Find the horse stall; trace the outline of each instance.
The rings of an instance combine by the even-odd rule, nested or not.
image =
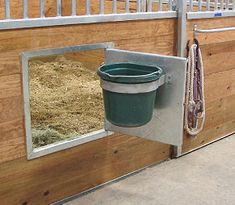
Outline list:
[[[169,159],[176,158],[235,133],[235,6],[235,1],[201,0],[196,1],[172,0],[40,0],[0,0],[0,7],[0,200],[2,205],[13,205],[50,204],[87,191]],[[153,126],[138,128],[126,128],[113,125],[105,120],[103,98],[97,70],[100,65],[119,62],[132,62],[148,65],[156,64],[165,68],[164,93],[161,89],[157,96],[164,101],[163,107],[157,108],[157,117],[153,119]],[[204,69],[203,77],[205,110],[205,121],[202,131],[193,136],[188,134],[185,123],[187,106],[185,94],[187,90],[187,75],[188,51],[195,37],[198,41],[202,54]]]

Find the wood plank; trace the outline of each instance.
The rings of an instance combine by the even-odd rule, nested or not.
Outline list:
[[[205,75],[209,75],[218,72],[227,71],[235,68],[234,60],[235,58],[235,41],[227,41],[225,42],[206,45],[202,45],[201,47],[205,71]]]
[[[48,204],[64,197],[72,195],[88,189],[102,183],[123,175],[160,160],[167,159],[170,153],[170,146],[149,141],[143,140],[139,138],[116,135],[88,143],[81,146],[54,154],[35,160],[27,161],[23,158],[2,164],[0,167],[0,199],[2,204],[23,204],[24,202],[30,204]]]
[[[0,142],[1,140],[0,149],[0,163],[7,161],[25,156],[25,143],[24,134],[23,119],[16,119],[14,120],[9,122],[3,123],[0,124]]]
[[[169,34],[174,39],[175,31],[171,28],[175,28],[175,20],[171,19],[166,19],[164,20],[134,21],[132,22],[119,22],[99,24],[77,25],[70,26],[64,27],[65,26],[54,27],[40,28],[30,29],[14,30],[4,31],[0,32],[0,41],[1,45],[0,50],[0,54],[11,51],[15,51],[19,53],[24,51],[31,50],[35,50],[45,48],[51,48],[68,46],[72,46],[82,44],[94,43],[111,41],[115,42],[119,42],[123,40],[141,38],[159,37],[162,36],[164,42],[164,37]],[[141,44],[139,44],[139,48],[141,48]]]
[[[13,120],[18,119],[23,117],[23,99],[21,94],[20,96],[5,98],[0,98],[0,124],[3,123],[8,122]]]
[[[207,103],[206,101],[206,118],[205,125],[204,129],[215,128],[221,124],[232,121],[234,118],[235,120],[235,95],[232,95],[230,96],[218,99],[214,101]]]
[[[235,24],[234,17],[226,17],[228,18],[223,18],[205,19],[191,20],[187,22],[187,29],[188,39],[193,39],[193,31],[194,25],[198,25],[198,28],[201,29],[211,29],[218,28],[231,27],[235,27]],[[206,34],[204,33],[196,35],[201,45],[209,44],[222,43],[228,41],[234,41],[235,39],[235,31],[226,31],[228,32],[217,33],[219,32]]]
[[[185,132],[183,148],[184,152],[185,152],[207,143],[235,131],[235,111],[234,107],[235,103],[235,95],[232,95],[227,97],[218,99],[214,101],[207,103],[206,101],[206,119],[204,129],[197,137],[198,138],[193,138],[189,137]]]
[[[165,35],[165,37],[162,36],[158,37],[138,38],[134,38],[130,39],[122,40],[115,45],[123,49],[137,51],[153,53],[159,53],[165,55],[176,55],[176,44],[174,44],[174,43],[176,39],[172,40],[172,36],[170,35]],[[140,46],[141,44],[141,48]]]
[[[235,80],[234,82],[235,76],[235,69],[231,69],[233,70],[224,71],[224,72],[215,73],[205,77],[205,98],[207,102],[208,103],[216,100],[217,99],[225,98],[226,97],[235,94]]]
[[[198,147],[209,143],[215,140],[227,135],[235,132],[234,127],[235,129],[235,121],[233,118],[233,120],[226,122],[217,126],[218,127],[213,127],[204,131],[201,133],[195,138],[193,138],[189,136],[185,133],[183,146],[182,151],[184,153],[194,149]]]
[[[4,52],[0,53],[0,76],[4,76],[9,75],[21,73],[20,60],[20,54],[18,52],[12,51],[14,52]],[[8,59],[10,58],[11,60]]]
[[[115,43],[118,48],[131,50],[135,50],[155,53],[172,55],[175,54],[176,50],[174,42],[176,29],[176,21],[172,19],[165,20],[126,22],[82,25],[63,27],[57,27],[43,28],[19,30],[3,31],[0,32],[0,41],[1,45],[0,50],[0,76],[13,74],[21,72],[20,63],[20,55],[23,51],[43,49],[46,48],[53,48],[78,45],[82,44],[104,42],[110,41]]]
[[[7,98],[11,97],[20,96],[22,95],[21,88],[21,75],[19,74],[14,74],[16,75],[3,76],[1,77],[0,75],[0,99],[3,98]]]
[[[205,85],[206,107],[206,123],[203,132],[198,135],[196,139],[191,139],[185,132],[183,148],[183,152],[188,151],[228,134],[235,131],[235,126],[234,121],[235,117],[234,113],[235,97],[235,86],[234,82],[235,76],[235,72],[234,59],[235,55],[234,51],[235,41],[235,32],[222,32],[224,33],[204,34],[196,35],[199,41],[202,49],[205,71]],[[187,26],[188,26],[187,30],[188,38],[192,40],[193,38],[193,27],[196,23],[200,29],[207,29],[229,27],[235,26],[234,16],[227,18],[203,19],[188,21]]]

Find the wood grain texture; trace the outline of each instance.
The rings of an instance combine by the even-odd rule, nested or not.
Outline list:
[[[72,26],[29,29],[9,31],[0,31],[0,76],[13,74],[21,72],[20,65],[20,55],[23,51],[43,49],[44,48],[52,48],[70,46],[83,44],[104,42],[111,41],[115,43],[117,47],[130,50],[144,51],[148,52],[166,54],[175,54],[176,52],[174,41],[176,34],[176,21],[172,19],[166,20],[158,20],[127,22],[96,24]]]
[[[235,68],[235,41],[225,41],[227,42],[219,43],[214,43],[207,45],[202,45],[201,48],[203,56],[204,61],[205,73],[206,76],[214,73],[226,71],[230,70]]]
[[[116,135],[95,141],[63,151],[33,160],[27,161],[25,155],[25,137],[23,119],[23,101],[22,92],[19,96],[19,92],[21,85],[21,76],[22,70],[20,64],[20,54],[24,51],[77,45],[91,43],[105,42],[110,41],[115,42],[118,48],[174,55],[175,51],[174,41],[175,37],[175,20],[160,20],[158,21],[146,21],[114,23],[45,28],[5,31],[0,32],[0,86],[1,90],[0,95],[0,177],[0,200],[2,205],[27,204],[47,204],[78,193],[153,163],[169,158],[170,154],[170,146],[145,140],[139,138],[120,135]]]
[[[110,41],[114,41],[117,47],[125,49],[150,52],[156,52],[164,54],[174,54],[175,52],[174,40],[173,40],[175,32],[172,28],[175,28],[175,20],[161,20],[159,21],[150,21],[130,22],[114,23],[72,26],[62,27],[45,28],[18,30],[6,31],[0,32],[0,77],[2,81],[0,81],[0,88],[4,88],[0,90],[0,108],[2,107],[0,115],[0,124],[17,119],[23,116],[23,112],[22,103],[23,99],[22,94],[19,93],[21,84],[20,79],[21,81],[20,73],[21,75],[20,55],[23,51],[40,49],[79,45],[81,44],[103,42]],[[15,155],[13,154],[5,159],[0,159],[3,161],[19,157],[17,150]],[[12,135],[6,133],[10,140]],[[0,143],[0,150],[2,145]],[[142,31],[146,28],[144,32]]]
[[[6,98],[20,96],[22,95],[21,88],[21,75],[19,74],[14,74],[16,75],[3,76],[1,77],[0,75],[0,99],[2,98]]]
[[[200,43],[202,52],[205,72],[205,88],[206,110],[206,120],[204,130],[194,139],[189,137],[185,132],[183,148],[183,152],[186,152],[208,143],[214,140],[231,133],[231,132],[235,132],[235,80],[235,32],[231,32],[227,32],[207,34],[198,34],[197,37]],[[199,29],[207,29],[229,27],[235,26],[234,16],[229,18],[205,19],[188,21],[188,37],[191,41],[193,38],[193,25],[197,24]]]
[[[212,74],[205,77],[205,98],[207,102],[208,103],[216,100],[217,99],[226,98],[224,97],[230,96],[235,94],[235,80],[234,82],[235,76],[235,69],[231,69],[233,70],[230,70],[222,72]]]
[[[0,140],[1,144],[0,155],[0,162],[12,160],[13,155],[15,159],[16,158],[19,158],[25,155],[25,140],[24,135],[23,118],[19,118],[21,119],[15,119],[9,122],[1,123],[0,126]]]
[[[6,205],[23,204],[25,201],[28,204],[48,204],[52,202],[88,189],[95,186],[153,163],[168,158],[170,153],[169,146],[154,142],[143,140],[139,138],[116,135],[105,139],[102,139],[85,144],[78,147],[37,159],[31,161],[27,161],[23,158],[13,161],[5,163],[0,166],[0,196],[1,204]]]
[[[198,25],[198,29],[211,29],[218,28],[231,27],[235,27],[234,17],[227,17],[225,18],[203,19],[193,20],[188,21],[187,25],[187,29],[188,39],[193,39],[193,33],[194,25]],[[206,34],[206,33],[197,34],[196,38],[200,41],[201,45],[210,44],[220,43],[224,43],[228,41],[234,41],[235,39],[235,32],[233,31],[226,31],[228,32],[217,33],[219,32]]]

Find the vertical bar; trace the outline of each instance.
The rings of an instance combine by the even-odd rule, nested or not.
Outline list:
[[[201,11],[202,9],[202,0],[198,0],[198,10]]]
[[[210,0],[207,0],[206,5],[206,10],[209,11],[210,11]]]
[[[10,19],[11,18],[10,13],[10,0],[4,0],[4,5],[5,9],[4,7],[5,15],[5,19]]]
[[[72,0],[72,16],[76,16],[76,8],[77,8],[76,4],[76,0]]]
[[[191,11],[193,11],[193,0],[190,0],[189,5],[190,12]]]
[[[235,9],[235,0],[233,0],[232,4],[234,4],[232,6],[234,11]]]
[[[178,28],[177,51],[177,55],[181,57],[185,57],[185,51],[187,42],[186,29],[187,10],[187,1],[183,0],[178,0]]]
[[[44,0],[40,0],[40,17],[45,17],[44,10]]]
[[[61,16],[61,0],[57,0],[57,16]]]
[[[152,2],[153,4],[152,0],[148,0],[148,12],[152,12]]]
[[[159,11],[162,11],[163,9],[163,7],[162,0],[159,0]]]
[[[100,0],[100,14],[104,14],[104,0]]]
[[[90,15],[90,0],[86,0],[86,15]]]
[[[214,10],[218,10],[218,0],[214,0]]]
[[[187,35],[186,37],[187,31],[186,27],[187,17],[187,0],[178,0],[177,3],[178,22],[178,27],[177,44],[177,55],[181,57],[185,57],[186,55],[186,51],[185,53],[187,42]],[[173,156],[180,156],[182,153],[182,146],[174,146],[173,149],[174,151]]]
[[[129,13],[129,0],[126,0],[125,3],[125,7],[126,13]]]
[[[146,12],[146,0],[141,0],[141,12]]]
[[[112,8],[113,14],[116,14],[117,12],[117,0],[113,0]]]
[[[168,3],[168,10],[171,11],[173,10],[172,5],[172,0],[169,0]],[[193,0],[191,0],[191,1],[192,1]]]
[[[140,12],[140,0],[137,0],[137,12]]]
[[[229,0],[226,0],[225,5],[226,10],[229,10],[230,4],[229,6],[230,2]]]
[[[23,0],[23,18],[28,18],[28,0]]]
[[[220,9],[223,10],[224,10],[224,6],[225,4],[224,0],[221,0],[221,2]]]

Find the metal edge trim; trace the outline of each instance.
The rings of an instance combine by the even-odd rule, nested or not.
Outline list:
[[[177,16],[177,12],[175,11],[164,11],[160,12],[155,12],[137,13],[125,14],[127,13],[119,14],[106,14],[79,16],[50,17],[42,18],[21,19],[11,20],[13,19],[1,20],[0,23],[0,30],[13,29],[31,28],[42,27],[55,26],[79,24],[101,23],[106,22],[124,21],[137,20],[148,20],[152,19],[171,18],[176,18]]]
[[[105,43],[91,44],[60,48],[49,49],[45,49],[34,51],[29,51],[21,53],[22,74],[23,84],[23,89],[24,111],[25,132],[26,142],[26,147],[27,159],[29,160],[33,159],[60,151],[77,146],[78,145],[82,144],[108,136],[114,133],[106,131],[104,129],[93,132],[83,135],[82,135],[77,138],[70,139],[39,148],[33,149],[31,131],[31,127],[30,104],[29,99],[30,93],[29,89],[28,70],[28,61],[35,57],[39,57],[51,55],[55,55],[67,53],[72,52],[76,52],[88,50],[113,48],[115,43],[109,42]]]

